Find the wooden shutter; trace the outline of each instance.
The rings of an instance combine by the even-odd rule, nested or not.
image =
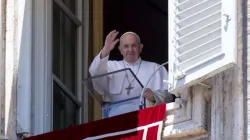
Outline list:
[[[201,81],[202,80],[210,77],[234,65],[236,61],[236,0],[168,0],[168,8],[169,39],[168,37],[169,45],[169,81],[172,85],[169,90],[173,92]]]

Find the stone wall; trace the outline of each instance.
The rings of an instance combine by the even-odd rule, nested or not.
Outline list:
[[[17,0],[19,1],[11,0],[0,0],[1,7],[0,22],[1,27],[0,31],[1,35],[0,34],[1,39],[0,50],[0,118],[1,116],[0,125],[0,139],[18,140],[17,131],[16,132],[17,124],[17,91],[18,75],[20,52],[21,41],[23,37],[21,34],[23,32],[20,29],[22,26],[24,18],[22,17],[23,13],[19,8],[18,10],[18,5],[25,5],[27,0]]]
[[[244,62],[245,65],[244,65],[247,70],[246,71],[244,74],[245,80],[244,82],[247,84],[246,87],[246,93],[244,103],[244,117],[245,123],[244,127],[245,131],[245,135],[246,139],[250,139],[250,127],[249,129],[250,123],[250,87],[250,4],[249,0],[243,0],[245,4],[243,8],[244,8],[244,16],[243,20],[244,22],[243,26],[244,30],[244,46],[246,46],[244,50],[243,49],[244,56],[245,54],[247,58]]]

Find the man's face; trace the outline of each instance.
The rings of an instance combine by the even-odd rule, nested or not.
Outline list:
[[[120,39],[120,44],[119,49],[125,60],[130,63],[135,63],[138,59],[143,47],[143,45],[138,42],[137,43],[136,36],[132,34],[128,34],[124,36],[123,36],[121,40]]]

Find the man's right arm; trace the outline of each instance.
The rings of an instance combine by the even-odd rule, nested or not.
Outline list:
[[[96,56],[91,64],[90,69],[89,67],[89,71],[91,75],[92,76],[93,76],[106,73],[108,72],[108,60],[110,51],[114,48],[116,44],[119,40],[120,39],[116,39],[116,35],[117,36],[119,32],[115,30],[112,30],[107,36],[105,40],[105,44],[101,52]]]
[[[115,29],[114,31],[111,31],[105,40],[105,44],[102,50],[94,59],[89,68],[89,73],[90,71],[91,76],[94,76],[107,73],[109,68],[109,64],[108,62],[110,51],[114,48],[116,44],[119,40],[117,39],[115,40],[116,37],[118,33]],[[107,81],[109,81],[108,77],[104,76],[105,77],[100,77],[96,79],[93,79],[92,81],[94,88],[99,94],[103,96],[102,100],[107,102],[111,100],[110,99],[108,95],[108,91],[107,89],[109,82]]]
[[[102,57],[102,50],[94,59],[90,66],[89,71],[92,77],[93,76],[94,76],[106,73],[108,72],[108,63],[109,55],[107,55],[104,57]]]

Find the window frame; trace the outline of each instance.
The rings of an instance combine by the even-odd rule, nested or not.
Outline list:
[[[49,0],[45,0],[41,1],[34,1],[32,4],[32,11],[34,11],[33,18],[33,32],[32,40],[33,45],[32,56],[33,61],[32,70],[32,106],[32,117],[31,121],[32,129],[31,134],[35,135],[51,131],[53,130],[53,95],[52,86],[53,82],[52,59],[52,53],[53,31],[52,27],[53,15],[53,1]],[[82,95],[82,82],[83,76],[87,75],[87,66],[86,62],[88,62],[88,50],[88,42],[83,44],[82,40],[87,41],[88,39],[88,30],[88,24],[89,20],[84,20],[84,24],[77,28],[77,56],[76,60],[77,70],[76,85],[77,83],[76,95],[77,99],[82,102],[82,106],[79,110],[77,114],[77,123],[82,123],[87,121],[88,115],[88,109],[86,99],[86,95]],[[83,2],[86,9],[84,11],[88,12],[88,4],[89,0],[82,2],[81,0],[76,0],[76,15],[73,19],[77,17],[79,21],[83,19]],[[87,26],[83,26],[87,22]]]
[[[80,42],[78,41],[82,39],[78,37],[80,36],[81,37],[81,27],[82,23],[80,19],[78,19],[77,15],[82,15],[80,14],[79,13],[79,8],[81,11],[81,7],[77,6],[80,5],[78,0],[75,1],[75,11],[70,11],[72,10],[60,0],[54,0],[53,4],[57,5],[61,12],[60,16],[64,17],[70,20],[71,23],[75,26],[76,30],[76,39],[77,43],[75,43],[75,54],[77,57],[72,61],[75,61],[75,67],[76,75],[74,75],[75,88],[76,88],[74,92],[72,93],[69,89],[61,80],[61,79],[56,76],[52,69],[53,80],[61,90],[62,92],[62,94],[66,95],[72,102],[72,103],[76,105],[77,109],[76,110],[76,124],[80,124],[82,122],[81,115],[82,100],[78,93],[80,93],[83,91],[79,91],[79,87],[81,90],[81,85],[77,84],[80,83],[79,80],[82,76],[81,69],[81,60],[78,59],[78,57],[82,55],[81,51],[78,50],[81,49],[82,46]],[[60,57],[65,57],[63,53],[61,51]],[[61,23],[59,24],[63,24],[64,20],[63,20],[59,22]],[[64,45],[60,39],[61,44],[59,45]],[[54,95],[54,89],[52,92],[52,95]],[[53,25],[53,21],[52,19],[52,23]],[[53,83],[52,86],[54,86]],[[54,107],[54,102],[53,105]]]
[[[33,48],[32,52],[33,56],[32,71],[32,95],[33,93],[32,108],[33,106],[32,112],[33,116],[31,126],[32,124],[32,134],[34,135],[43,133],[48,132],[52,129],[52,118],[53,120],[52,111],[52,72],[52,53],[52,21],[52,2],[54,1],[48,0],[42,1],[33,1],[33,7],[32,5],[33,15],[33,38],[32,36],[33,44]]]

